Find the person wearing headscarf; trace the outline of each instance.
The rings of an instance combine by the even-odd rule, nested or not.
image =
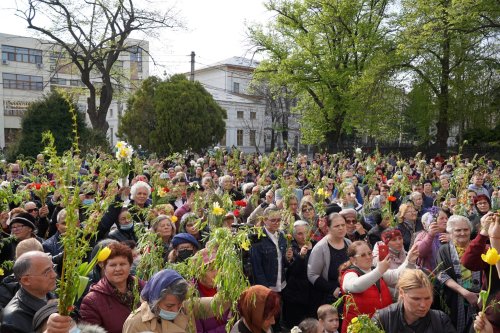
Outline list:
[[[279,294],[264,286],[260,285],[254,285],[245,290],[240,296],[238,303],[238,309],[241,319],[237,321],[229,333],[268,333],[272,332],[271,327],[275,323],[275,319],[280,311],[280,299]]]
[[[177,272],[171,269],[165,269],[158,272],[148,281],[141,294],[142,303],[138,310],[130,314],[124,323],[122,333],[129,333],[150,332],[157,333],[175,333],[192,332],[193,328],[189,327],[189,322],[194,323],[195,318],[204,318],[213,317],[214,313],[211,307],[212,302],[214,301],[214,297],[202,297],[191,302],[185,299],[188,291],[188,284],[184,278]],[[185,309],[193,309],[189,312]]]

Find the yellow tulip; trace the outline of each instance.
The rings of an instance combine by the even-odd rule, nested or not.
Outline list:
[[[500,260],[500,256],[495,248],[490,248],[487,252],[486,254],[482,254],[481,256],[482,260],[489,264],[490,265],[494,265]]]
[[[170,219],[173,223],[177,222],[178,219],[177,216],[174,215],[170,217]]]
[[[5,274],[3,269],[1,267],[0,269],[0,276],[3,276]]]
[[[101,249],[98,254],[98,261],[101,262],[106,261],[109,256],[111,252],[111,248],[110,250],[109,247],[105,247]]]
[[[245,250],[245,251],[249,251],[250,246],[250,242],[247,240],[243,241],[241,244],[241,248]]]
[[[212,213],[217,216],[220,216],[225,214],[225,211],[223,207],[222,209],[216,201],[213,206]]]

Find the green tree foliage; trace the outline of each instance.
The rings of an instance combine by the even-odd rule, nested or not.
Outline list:
[[[432,102],[437,112],[433,121],[437,126],[436,145],[445,149],[451,126],[459,124],[462,128],[470,121],[486,126],[484,112],[491,115],[491,109],[479,101],[485,97],[483,92],[488,91],[486,99],[490,99],[495,86],[493,74],[498,67],[498,32],[487,28],[485,22],[497,19],[500,11],[499,1],[439,0],[402,0],[401,5],[401,12],[394,24],[401,32],[395,37],[396,51],[393,56],[398,60],[402,74],[406,71],[414,74],[414,82],[426,85],[433,95]],[[472,118],[465,114],[475,114]],[[496,11],[496,16],[489,16]],[[491,80],[484,80],[485,76]],[[477,117],[480,113],[484,117]]]
[[[324,0],[268,0],[265,7],[276,14],[276,19],[267,26],[254,26],[249,29],[250,37],[257,50],[266,53],[269,59],[262,62],[257,70],[256,79],[267,80],[275,86],[287,86],[299,96],[297,110],[301,110],[303,138],[307,143],[327,142],[331,147],[337,144],[343,131],[350,130],[354,127],[351,116],[362,105],[357,101],[359,92],[355,87],[365,71],[379,55],[383,55],[390,48],[385,42],[385,36],[388,32],[385,22],[389,1],[344,0],[334,1]]]
[[[57,150],[61,152],[71,149],[74,138],[72,116],[69,110],[70,106],[61,93],[55,91],[32,104],[30,106],[24,115],[21,124],[21,137],[18,143],[10,152],[10,158],[20,155],[36,157],[43,149],[42,138],[42,133],[46,131],[51,131],[54,137]],[[109,146],[105,137],[91,130],[85,123],[85,116],[82,112],[77,112],[77,128],[79,136],[79,143],[83,153],[92,148],[96,149],[100,146],[106,149]],[[72,106],[77,110],[76,104]]]
[[[144,81],[141,87],[128,101],[128,110],[121,119],[118,136],[122,138],[135,146],[141,145],[146,150],[163,155],[188,149],[198,152],[218,142],[225,133],[225,125],[226,111],[219,106],[199,82],[192,82],[187,80],[183,74],[173,76],[166,81],[162,81],[155,77],[151,77]]]

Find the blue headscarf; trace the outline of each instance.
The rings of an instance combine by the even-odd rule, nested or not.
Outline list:
[[[141,297],[150,304],[159,299],[162,290],[166,288],[176,281],[184,278],[178,273],[174,270],[170,269],[165,269],[156,273],[147,283],[143,289],[141,293]]]

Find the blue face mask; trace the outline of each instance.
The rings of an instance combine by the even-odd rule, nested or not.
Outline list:
[[[92,205],[95,201],[95,199],[84,199],[82,202],[83,205],[87,206]]]
[[[69,332],[67,333],[79,333],[81,332],[80,328],[78,328],[76,324],[69,330]]]
[[[133,228],[134,224],[133,222],[123,225],[121,225],[118,227],[122,230],[129,230]]]
[[[168,311],[161,309],[159,315],[162,319],[171,321],[175,319],[177,317],[178,313],[179,312]]]

